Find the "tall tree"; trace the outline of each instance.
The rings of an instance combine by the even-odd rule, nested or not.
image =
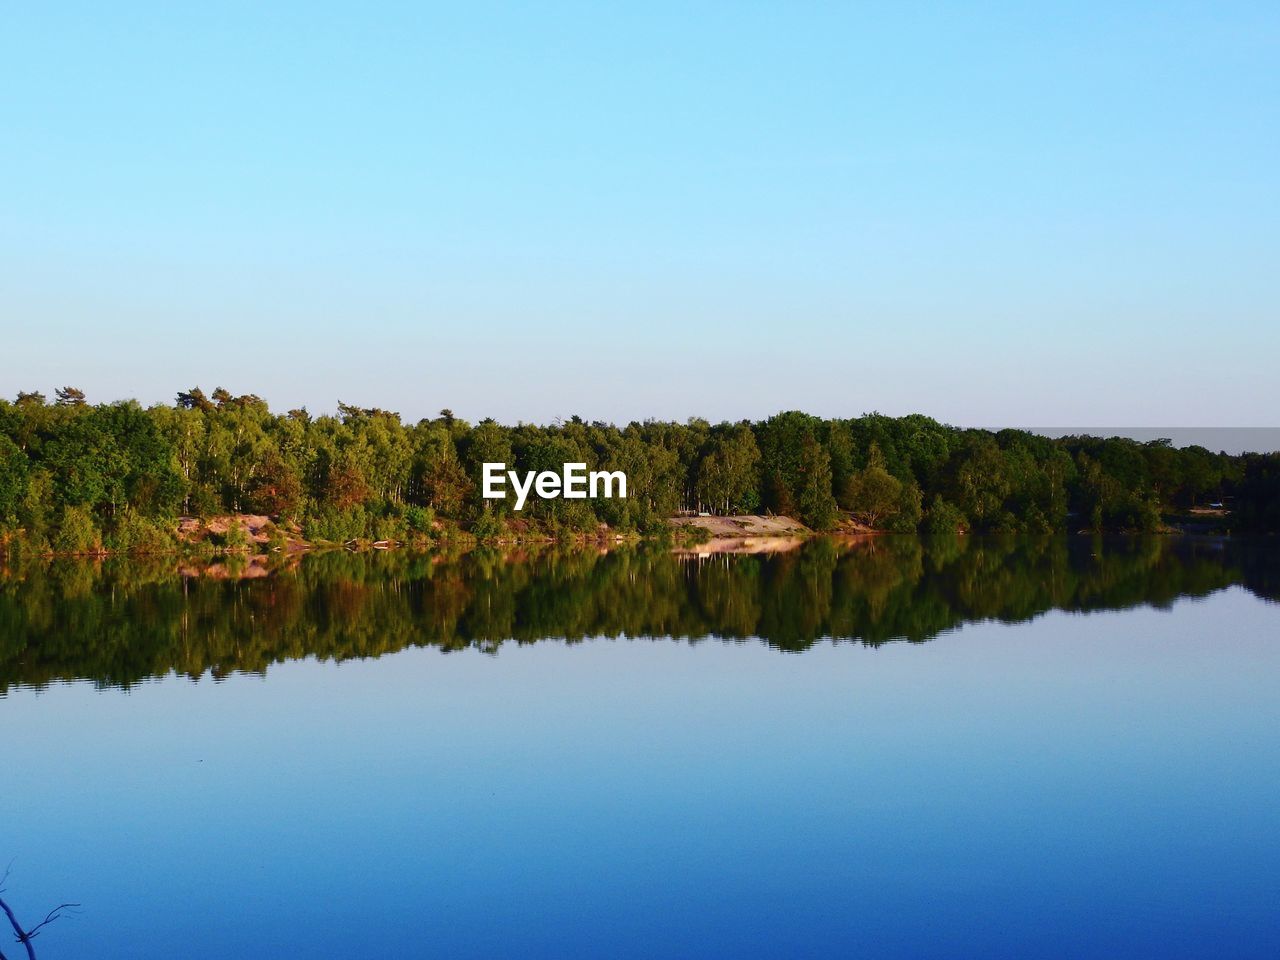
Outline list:
[[[832,478],[829,455],[813,436],[806,436],[802,443],[800,459],[800,487],[797,500],[801,520],[814,530],[822,531],[832,529],[837,518],[837,507],[832,491]]]
[[[903,484],[887,470],[884,457],[878,445],[872,442],[868,463],[864,469],[855,472],[847,479],[841,498],[841,505],[860,521],[872,527],[877,527],[883,521],[899,512],[902,507]]]
[[[55,390],[56,400],[56,405],[61,406],[86,406],[85,395],[83,391],[77,388],[70,386],[65,386]]]

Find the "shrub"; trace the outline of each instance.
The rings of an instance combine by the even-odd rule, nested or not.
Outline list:
[[[922,517],[922,493],[916,482],[912,480],[902,485],[897,513],[886,521],[886,529],[898,533],[915,533],[920,525]]]
[[[68,506],[63,509],[52,544],[54,550],[63,553],[88,553],[100,551],[102,546],[100,533],[88,508],[81,506]]]
[[[433,531],[435,520],[435,512],[431,508],[414,505],[410,505],[405,508],[404,521],[407,529],[411,534],[430,535]]]
[[[486,509],[476,521],[472,528],[472,533],[480,542],[491,542],[499,538],[504,533],[504,524],[491,511]]]
[[[404,536],[405,530],[405,525],[402,518],[393,514],[389,514],[382,516],[369,518],[367,532],[370,539],[375,541],[398,540]]]
[[[304,535],[308,540],[342,542],[365,537],[367,532],[368,520],[365,510],[358,506],[342,510],[330,507],[321,509],[307,516],[303,524]]]
[[[188,503],[188,508],[195,516],[210,516],[222,511],[222,502],[216,491],[205,485],[201,484],[192,487],[189,494]]]
[[[251,544],[250,538],[246,530],[240,523],[232,521],[223,538],[223,546],[227,551],[238,552],[243,552],[249,549]]]
[[[165,523],[145,517],[131,509],[127,509],[118,516],[112,535],[111,545],[114,549],[136,554],[162,553],[173,549],[175,542],[174,535]]]
[[[925,526],[928,533],[933,534],[954,534],[968,530],[968,521],[962,512],[956,507],[945,500],[940,496],[936,496],[925,519]]]
[[[277,526],[273,524],[268,531],[267,549],[271,551],[279,551],[285,549],[287,545],[287,538],[284,532]]]

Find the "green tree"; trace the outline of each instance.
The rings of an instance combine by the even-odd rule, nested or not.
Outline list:
[[[16,523],[19,510],[27,494],[29,465],[27,457],[14,441],[0,433],[0,529]]]
[[[800,488],[797,500],[801,520],[812,529],[820,531],[828,530],[834,527],[837,516],[836,502],[831,490],[832,480],[829,456],[824,448],[811,436],[806,436],[803,442],[800,460]]]
[[[807,466],[810,471],[817,469],[819,459],[825,460],[825,473],[830,478],[830,461],[824,449],[820,459],[814,449],[818,444],[817,438],[822,422],[815,417],[796,411],[787,411],[770,418],[758,427],[757,436],[761,457],[761,469],[764,482],[764,504],[776,513],[785,515],[802,514],[807,510],[822,514],[827,510],[820,492],[806,480],[804,459],[807,455],[811,461]],[[834,503],[830,507],[834,518]],[[827,496],[831,497],[832,490],[828,489]]]
[[[759,509],[759,471],[760,453],[753,433],[747,424],[738,424],[731,428],[714,433],[707,445],[707,451],[697,468],[696,497],[699,504],[724,514],[750,514]]]
[[[1004,456],[995,441],[987,435],[972,436],[958,462],[953,488],[957,507],[980,529],[994,525],[1003,512],[1006,497],[1011,493],[1011,485]]]
[[[902,509],[903,483],[887,471],[884,458],[878,445],[872,442],[867,466],[849,476],[845,485],[841,505],[860,521],[873,527],[894,516]]]
[[[74,554],[93,553],[102,550],[101,534],[88,508],[81,505],[68,505],[62,510],[57,532],[53,540],[53,548],[60,552]]]
[[[934,535],[953,535],[967,531],[969,526],[968,521],[963,512],[945,500],[939,494],[935,496],[925,517],[925,523],[927,532]]]

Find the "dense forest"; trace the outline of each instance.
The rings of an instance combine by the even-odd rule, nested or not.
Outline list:
[[[337,415],[313,416],[303,409],[274,414],[260,397],[194,388],[178,394],[174,404],[144,408],[135,402],[89,404],[80,390],[64,386],[51,401],[39,392],[20,393],[14,402],[0,400],[0,537],[25,549],[84,552],[102,548],[143,550],[164,545],[180,515],[262,514],[295,523],[307,540],[428,539],[464,529],[483,540],[530,531],[554,535],[598,530],[654,532],[680,511],[738,514],[767,512],[794,517],[818,531],[848,523],[895,531],[1158,531],[1166,514],[1213,502],[1229,502],[1239,529],[1275,530],[1280,524],[1280,454],[1229,456],[1202,448],[1089,437],[1050,439],[1019,430],[987,431],[949,427],[922,415],[826,419],[788,411],[759,422],[633,422],[623,427],[575,418],[552,425],[469,423],[447,411],[410,425],[393,412],[340,403]],[[513,470],[559,470],[564,462],[585,462],[589,469],[623,470],[628,476],[628,499],[532,501],[517,517],[505,501],[484,501],[479,494],[480,463],[505,461]]]
[[[0,696],[15,686],[40,686],[63,679],[90,678],[105,686],[125,686],[174,671],[192,677],[266,671],[271,664],[309,656],[332,660],[373,657],[416,646],[497,651],[506,643],[633,637],[760,639],[779,650],[798,651],[826,637],[875,645],[898,639],[921,642],[976,620],[1024,621],[1052,609],[1087,611],[1170,604],[1182,596],[1202,596],[1238,584],[1265,598],[1280,598],[1273,546],[1252,538],[1065,537],[815,538],[789,554],[684,559],[655,545],[627,545],[607,552],[550,546],[505,555],[490,547],[467,551],[362,553],[327,551],[304,556],[272,555],[273,575],[254,579],[177,578],[163,558],[109,558],[101,562],[34,559],[0,571]]]

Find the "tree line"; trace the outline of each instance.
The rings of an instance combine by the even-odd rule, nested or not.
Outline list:
[[[575,417],[552,425],[469,423],[448,411],[408,424],[394,411],[340,403],[336,415],[313,416],[303,408],[275,414],[259,396],[192,388],[178,394],[174,404],[145,407],[133,401],[91,404],[80,390],[64,386],[51,400],[34,391],[0,404],[0,536],[36,547],[80,553],[100,546],[141,550],[162,543],[179,515],[262,514],[297,523],[309,540],[427,539],[452,529],[468,529],[484,540],[505,534],[587,532],[600,527],[645,533],[663,530],[669,517],[688,510],[718,514],[774,513],[794,517],[817,531],[851,523],[892,531],[1155,531],[1169,512],[1230,499],[1242,528],[1275,530],[1280,523],[1280,455],[1230,456],[1200,448],[1081,436],[1052,439],[1017,430],[989,431],[951,427],[921,415],[824,419],[791,410],[758,422],[646,421],[619,426]],[[482,462],[505,462],[514,470],[559,470],[566,461],[627,473],[630,497],[623,499],[535,501],[515,515],[507,502],[482,500],[479,481]]]

